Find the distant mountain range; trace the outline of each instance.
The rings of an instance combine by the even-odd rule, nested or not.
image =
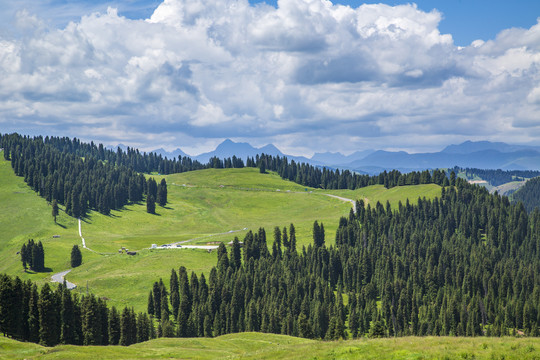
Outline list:
[[[282,153],[278,148],[271,144],[257,149],[248,143],[237,143],[228,139],[223,142],[213,151],[190,157],[206,164],[211,157],[226,158],[236,156],[245,159],[262,153],[277,156],[286,156],[290,160],[309,163],[315,166],[324,166],[332,168],[348,169],[363,173],[376,174],[385,170],[397,169],[403,172],[418,170],[438,168],[449,168],[453,166],[487,169],[520,170],[540,170],[540,146],[533,146],[513,145],[500,142],[481,141],[477,142],[469,141],[456,145],[450,145],[439,152],[410,154],[404,151],[394,152],[379,150],[372,150],[358,151],[349,155],[328,152],[322,153],[316,153],[310,158],[299,156],[293,156]],[[179,148],[172,152],[168,152],[163,149],[159,149],[152,151],[168,158],[175,158],[179,155],[188,156]]]

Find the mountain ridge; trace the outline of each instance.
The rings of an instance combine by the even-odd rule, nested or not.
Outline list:
[[[205,164],[212,157],[225,158],[236,156],[244,160],[248,157],[255,157],[261,154],[284,157],[297,162],[302,162],[317,166],[346,169],[363,173],[374,174],[387,170],[397,169],[403,172],[437,168],[450,168],[456,166],[474,168],[512,170],[540,170],[540,146],[507,144],[502,142],[476,141],[466,141],[462,143],[449,145],[437,152],[421,153],[408,153],[404,151],[368,150],[357,151],[349,155],[345,155],[339,152],[331,152],[315,153],[311,158],[285,154],[274,145],[270,144],[257,148],[246,142],[237,142],[227,139],[220,143],[215,150],[189,157]],[[166,157],[189,156],[179,148],[170,153],[162,149],[151,151]]]

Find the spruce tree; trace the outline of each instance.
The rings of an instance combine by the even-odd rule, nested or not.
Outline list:
[[[110,310],[108,318],[108,330],[109,340],[108,338],[109,345],[118,345],[120,340],[120,317],[116,307],[113,306]]]
[[[74,245],[71,252],[71,267],[74,268],[80,266],[82,263],[82,254],[78,246],[79,245]]]
[[[157,201],[159,205],[163,207],[167,204],[167,184],[165,179],[162,179],[158,187],[157,194]]]
[[[153,195],[147,195],[147,213],[154,214],[155,214],[155,199]]]
[[[156,315],[155,314],[155,307],[154,302],[153,291],[151,291],[149,292],[147,308],[147,313],[152,316]]]
[[[38,300],[39,322],[39,343],[45,346],[53,346],[59,343],[60,335],[60,330],[58,326],[59,321],[58,320],[59,312],[55,305],[56,305],[55,295],[51,290],[47,282],[42,288]]]
[[[170,286],[170,299],[172,310],[172,314],[174,319],[176,319],[178,315],[178,310],[180,302],[179,288],[178,277],[176,271],[173,269],[171,269]]]
[[[58,214],[59,214],[59,209],[58,204],[56,199],[53,199],[52,204],[52,215],[54,219],[55,224],[56,223]]]
[[[60,314],[61,323],[60,336],[60,342],[64,344],[75,344],[76,333],[75,324],[75,317],[72,298],[70,291],[64,290],[62,293],[62,300]]]

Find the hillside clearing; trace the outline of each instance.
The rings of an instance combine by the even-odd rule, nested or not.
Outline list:
[[[145,204],[132,204],[119,211],[112,211],[109,217],[92,211],[82,220],[80,235],[77,220],[60,211],[56,225],[52,219],[50,206],[24,183],[22,178],[15,176],[9,162],[0,156],[0,259],[0,271],[26,279],[50,281],[50,275],[70,268],[70,252],[73,245],[81,245],[81,234],[87,247],[104,255],[83,250],[83,264],[69,273],[65,278],[78,286],[76,290],[84,294],[86,290],[108,299],[112,306],[134,306],[136,311],[145,311],[147,291],[159,277],[168,278],[171,268],[177,269],[183,265],[190,271],[207,273],[216,263],[216,255],[205,250],[187,249],[180,251],[148,250],[151,244],[163,245],[188,240],[190,245],[203,245],[216,242],[229,242],[237,235],[241,241],[248,230],[257,231],[260,226],[266,229],[268,242],[271,247],[273,228],[295,224],[299,250],[312,242],[312,229],[314,219],[324,223],[327,243],[333,243],[340,216],[348,216],[351,203],[325,195],[329,194],[350,199],[365,199],[372,204],[389,200],[393,205],[410,198],[412,203],[420,196],[433,197],[440,194],[440,187],[432,184],[387,189],[378,185],[356,190],[325,190],[308,188],[282,179],[275,173],[260,174],[258,169],[211,169],[164,176],[153,176],[159,181],[164,177],[169,185],[168,205],[157,208],[157,215],[147,214]],[[35,274],[23,272],[18,251],[28,237],[43,242],[46,254],[45,264],[49,272]],[[138,251],[138,255],[132,257],[117,252],[122,247]]]
[[[180,358],[185,359],[325,359],[424,359],[537,359],[540,347],[540,338],[493,338],[429,337],[412,337],[377,339],[363,339],[343,341],[317,341],[281,335],[257,333],[240,333],[211,338],[162,338],[126,347],[114,346],[105,347],[85,346],[71,346],[61,345],[51,349],[30,343],[22,343],[0,336],[0,359],[136,359]]]

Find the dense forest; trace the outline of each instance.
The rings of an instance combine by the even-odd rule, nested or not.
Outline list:
[[[456,167],[451,169],[456,173],[464,172],[467,178],[472,178],[476,176],[486,181],[493,186],[499,186],[506,183],[514,181],[522,181],[526,179],[529,179],[540,176],[540,171],[532,170],[507,170],[507,171],[499,169],[496,170],[490,169],[464,168]]]
[[[186,269],[172,270],[168,290],[162,280],[155,283],[148,300],[148,312],[167,328],[170,336],[212,336],[241,331],[259,331],[313,338],[330,339],[366,336],[443,335],[466,336],[499,336],[519,333],[538,337],[540,328],[540,211],[528,215],[522,204],[512,205],[506,197],[491,195],[483,188],[458,180],[455,187],[444,188],[441,198],[432,200],[419,199],[418,205],[400,204],[398,210],[379,203],[372,207],[358,202],[358,213],[340,219],[334,246],[325,244],[324,227],[315,222],[313,229],[314,244],[298,251],[295,247],[294,228],[274,229],[271,251],[268,246],[264,229],[246,235],[242,249],[237,238],[229,251],[224,245],[218,249],[218,261],[207,281],[204,275],[187,274]]]
[[[528,212],[532,212],[536,208],[540,208],[540,177],[537,177],[530,180],[523,186],[514,193],[513,192],[512,198],[513,202],[522,202]]]
[[[39,343],[45,346],[53,346],[59,344],[88,345],[129,345],[134,343],[146,341],[162,334],[156,334],[152,319],[145,313],[135,314],[132,308],[125,307],[120,313],[115,307],[108,308],[105,301],[93,295],[82,296],[72,293],[61,284],[54,291],[47,283],[40,289],[29,280],[24,282],[18,277],[13,278],[0,273],[0,332],[17,340]]]

